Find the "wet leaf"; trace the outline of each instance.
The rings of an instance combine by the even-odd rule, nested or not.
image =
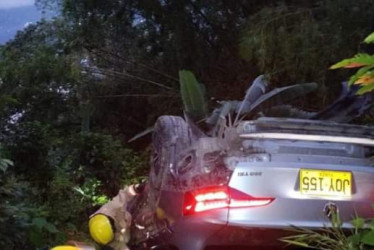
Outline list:
[[[355,68],[365,66],[365,64],[361,63],[357,63],[353,62],[349,64],[344,67],[345,68]]]
[[[350,77],[349,83],[350,85],[355,83],[359,78],[365,74],[371,69],[374,67],[372,66],[365,66],[358,70],[355,74]]]
[[[352,249],[356,249],[357,245],[359,245],[360,241],[360,235],[358,234],[354,234],[352,235],[348,237],[347,236],[347,240],[349,244]]]
[[[193,73],[189,71],[185,70],[181,70],[179,73],[180,89],[184,106],[186,112],[193,120],[197,121],[205,118],[206,112],[206,106],[204,98],[203,91],[199,83]]]
[[[0,170],[3,170],[1,171],[6,172],[6,170],[7,170],[9,166],[14,166],[14,164],[11,160],[5,159],[0,159]]]
[[[351,222],[353,226],[357,229],[362,229],[364,227],[365,221],[363,218],[359,217],[355,218],[351,221]]]
[[[362,239],[361,238],[361,242],[367,245],[374,246],[374,230],[372,230],[370,231],[364,235]]]
[[[348,68],[365,66],[372,65],[374,64],[374,60],[373,56],[370,55],[365,53],[361,53],[357,54],[352,58],[345,59],[331,66],[330,69],[336,69],[345,67]]]
[[[363,75],[353,83],[355,84],[366,85],[370,85],[368,84],[374,83],[374,76],[371,74],[367,74]]]
[[[304,247],[311,247],[306,243],[305,243],[297,241],[289,240],[285,239],[281,239],[281,241],[289,244],[292,245]]]
[[[361,95],[371,91],[374,90],[374,84],[369,84],[371,85],[366,85],[359,89],[357,92],[358,95]]]
[[[374,43],[374,32],[370,34],[364,39],[365,44],[366,43]]]
[[[9,166],[14,166],[14,163],[10,160],[6,159],[2,159],[2,162]]]

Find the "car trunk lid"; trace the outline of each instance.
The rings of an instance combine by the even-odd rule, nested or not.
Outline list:
[[[374,217],[371,206],[374,201],[374,171],[373,162],[370,156],[372,151],[371,147],[373,143],[373,129],[369,127],[346,125],[314,121],[279,119],[264,119],[255,121],[245,122],[239,128],[243,154],[239,156],[230,156],[225,159],[226,164],[233,172],[228,187],[254,197],[273,197],[274,201],[264,206],[245,208],[230,208],[229,215],[229,224],[251,227],[286,227],[292,225],[306,227],[320,227],[328,225],[332,210],[336,210],[345,222],[344,227],[350,227],[349,222],[355,214],[365,217]],[[270,137],[269,138],[249,136],[261,133],[274,133],[299,135],[298,139],[285,137],[279,138]],[[303,140],[303,135],[321,136],[316,140]],[[359,141],[345,140],[353,137]],[[324,136],[330,138],[324,141]]]

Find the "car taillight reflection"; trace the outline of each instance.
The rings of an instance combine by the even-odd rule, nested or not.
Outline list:
[[[183,211],[183,215],[189,215],[205,211],[222,208],[226,208],[228,207],[232,208],[251,207],[264,206],[269,204],[275,199],[271,197],[254,197],[232,188],[219,186],[220,187],[211,187],[198,190],[190,191],[185,193]]]

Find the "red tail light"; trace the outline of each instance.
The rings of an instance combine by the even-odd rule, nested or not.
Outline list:
[[[272,197],[254,197],[235,189],[231,188],[230,189],[230,207],[249,207],[264,206],[269,204],[275,199]]]
[[[270,197],[253,197],[249,195],[235,189],[226,187],[208,187],[210,188],[199,189],[201,190],[190,191],[185,194],[184,201],[184,208],[183,215],[190,215],[195,213],[200,212],[221,208],[232,207],[230,208],[249,207],[262,206],[270,204],[274,199]]]

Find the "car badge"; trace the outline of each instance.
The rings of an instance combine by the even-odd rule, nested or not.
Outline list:
[[[339,210],[336,204],[332,202],[327,202],[329,203],[326,203],[323,209],[324,214],[331,220],[333,215],[335,214],[335,215],[339,213]]]

